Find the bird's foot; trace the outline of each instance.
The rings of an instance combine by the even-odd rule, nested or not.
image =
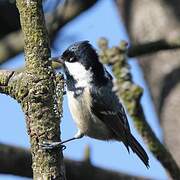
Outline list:
[[[50,150],[54,149],[59,148],[63,150],[67,149],[66,148],[65,144],[64,146],[63,143],[59,142],[49,142],[45,141],[41,144],[39,144],[42,149],[46,150]]]
[[[73,141],[73,140],[82,138],[84,135],[84,134],[79,131],[78,131],[73,138],[71,138],[61,142],[53,142],[45,141],[41,144],[39,144],[42,149],[51,150],[51,149],[60,148],[63,150],[67,149],[66,148],[66,146],[62,144],[72,141]]]

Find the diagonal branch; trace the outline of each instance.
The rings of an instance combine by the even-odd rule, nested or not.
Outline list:
[[[97,1],[98,0],[89,0],[85,1],[79,0],[73,0],[69,1],[69,0],[66,2],[64,6],[59,5],[55,11],[51,13],[46,15],[46,17],[47,25],[51,40],[52,39],[53,39],[58,31],[65,25],[83,12],[87,10],[94,5]],[[0,65],[7,61],[10,58],[14,56],[23,51],[24,43],[23,38],[22,31],[16,31],[4,37],[0,42]]]
[[[179,179],[180,175],[180,170],[176,162],[173,158],[169,151],[166,148],[159,140],[156,136],[151,128],[147,122],[140,101],[140,99],[142,95],[142,89],[138,86],[133,83],[131,74],[130,73],[128,66],[126,57],[127,49],[127,44],[126,42],[122,42],[119,46],[119,47],[108,48],[108,44],[107,40],[103,38],[99,41],[99,45],[101,49],[100,57],[103,62],[107,63],[112,65],[112,71],[116,78],[115,88],[120,99],[122,98],[122,99],[125,104],[129,114],[130,114],[139,133],[140,133],[144,140],[147,144],[150,150],[156,158],[158,160],[171,176],[174,179]]]
[[[94,179],[113,180],[122,180],[120,179],[129,180],[148,180],[148,178],[140,177],[117,172],[111,170],[105,169],[98,167],[93,166],[93,165],[86,161],[77,161],[66,159],[65,158],[65,163],[67,175],[67,179],[69,180],[78,179],[83,179],[90,180]],[[32,172],[31,163],[32,163],[31,159],[31,155],[30,151],[22,148],[3,144],[0,143],[0,155],[1,153],[0,160],[0,173],[6,174],[10,174],[25,177],[32,177]]]

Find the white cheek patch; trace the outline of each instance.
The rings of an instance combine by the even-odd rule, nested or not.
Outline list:
[[[65,62],[65,64],[69,72],[77,82],[77,87],[86,87],[92,80],[92,74],[91,69],[87,70],[86,70],[84,66],[78,62],[68,63],[70,62]]]

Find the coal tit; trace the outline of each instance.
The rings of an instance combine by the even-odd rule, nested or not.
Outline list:
[[[140,158],[147,167],[149,167],[149,160],[148,156],[143,148],[133,136],[131,133],[126,114],[124,109],[118,98],[113,90],[113,86],[112,77],[105,68],[100,62],[97,53],[88,41],[80,41],[82,42],[77,42],[68,47],[63,53],[61,57],[64,63],[64,68],[66,77],[67,93],[69,108],[73,119],[78,127],[78,131],[76,135],[72,138],[66,141],[61,142],[55,142],[50,145],[51,148],[57,145],[71,140],[80,138],[84,136],[89,136],[89,137],[101,140],[116,140],[123,143],[129,152],[129,146],[135,154]]]

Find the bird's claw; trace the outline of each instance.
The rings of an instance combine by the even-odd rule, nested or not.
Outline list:
[[[42,144],[39,144],[42,149],[46,150],[50,150],[58,148],[62,149],[60,150],[65,150],[66,148],[67,147],[59,142],[45,142],[47,141],[43,142]]]

